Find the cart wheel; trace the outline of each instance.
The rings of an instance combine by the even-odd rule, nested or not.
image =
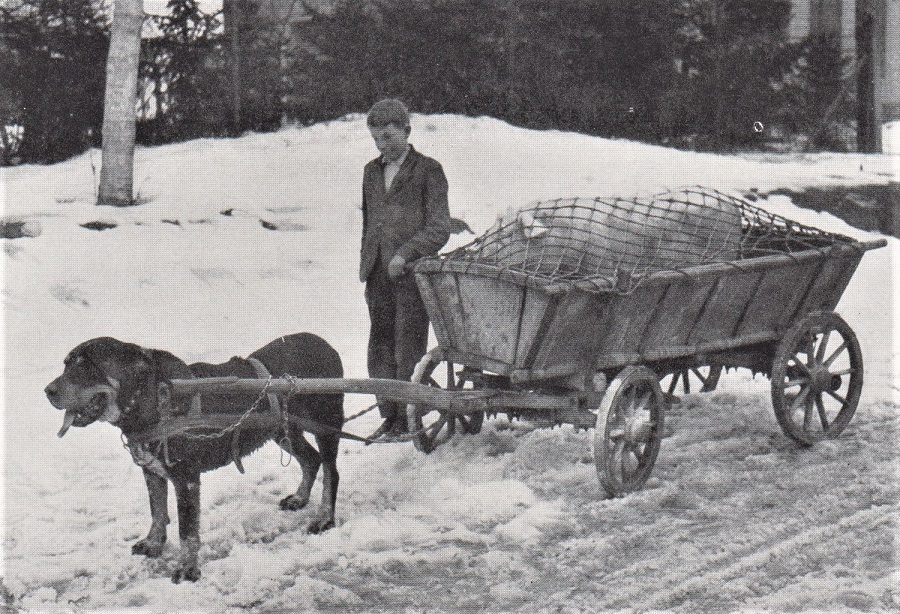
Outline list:
[[[617,375],[607,389],[597,413],[594,446],[595,462],[601,484],[610,496],[620,496],[639,489],[649,477],[659,451],[663,432],[663,419],[666,402],[656,374],[649,368],[642,366],[627,366]]]
[[[713,364],[683,369],[672,372],[660,379],[660,384],[670,398],[680,394],[686,394],[711,392],[715,390],[724,367],[719,364]]]
[[[855,413],[861,392],[863,380],[862,354],[856,337],[849,325],[834,312],[815,312],[803,318],[790,329],[778,345],[771,372],[772,399],[776,417],[784,433],[802,445],[808,446],[822,439],[835,437],[843,431]]]
[[[407,408],[408,427],[413,436],[413,441],[416,448],[428,454],[442,443],[458,432],[465,434],[476,434],[480,432],[484,418],[484,412],[476,412],[464,415],[453,415],[428,406],[409,404]],[[480,371],[461,366],[436,357],[439,353],[429,352],[416,367],[412,377],[413,383],[422,383],[447,390],[476,389],[472,376],[480,374]],[[442,362],[446,366],[442,369],[438,369]]]

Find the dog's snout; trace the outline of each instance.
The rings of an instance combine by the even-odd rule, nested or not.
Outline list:
[[[59,394],[59,388],[57,383],[58,382],[54,381],[47,385],[44,391],[46,395],[49,399],[55,399]]]

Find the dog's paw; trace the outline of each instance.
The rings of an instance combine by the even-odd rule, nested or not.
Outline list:
[[[304,499],[295,494],[292,494],[281,500],[279,504],[279,509],[287,511],[295,511],[303,509],[307,505],[309,500],[308,498]]]
[[[177,584],[183,581],[195,582],[200,578],[201,574],[199,567],[196,565],[186,565],[175,570],[172,576],[172,582]]]
[[[308,524],[306,529],[309,534],[318,534],[336,526],[333,516],[328,518],[313,518]]]
[[[146,539],[144,539],[139,541],[132,546],[132,554],[137,555],[142,555],[153,558],[159,557],[162,553],[164,545],[164,541],[157,541]]]

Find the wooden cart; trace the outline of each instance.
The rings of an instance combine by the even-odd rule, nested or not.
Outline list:
[[[595,461],[602,486],[613,496],[633,491],[647,481],[660,448],[665,410],[675,392],[691,393],[691,380],[698,378],[696,391],[713,391],[724,368],[744,367],[770,376],[775,416],[784,433],[804,446],[840,434],[856,411],[863,380],[862,354],[853,330],[833,311],[866,250],[886,246],[886,241],[859,242],[801,226],[775,216],[761,215],[774,229],[768,228],[764,247],[752,235],[760,233],[760,211],[753,208],[744,225],[740,259],[650,273],[622,292],[622,280],[603,276],[556,283],[529,274],[463,258],[444,257],[421,260],[414,271],[439,342],[417,368],[412,380],[464,394],[483,390],[536,394],[527,406],[505,397],[502,412],[551,425],[566,423],[595,430]],[[454,432],[477,432],[484,417],[480,408],[448,407],[410,403],[407,416],[418,447],[427,452]],[[569,404],[560,408],[558,399],[567,399]]]
[[[415,276],[439,343],[417,365],[411,382],[380,379],[283,379],[263,380],[227,378],[172,381],[173,395],[197,395],[204,392],[253,391],[263,394],[365,393],[406,403],[409,426],[416,447],[428,453],[454,433],[478,433],[486,415],[502,413],[546,426],[565,424],[594,429],[594,457],[600,481],[609,496],[617,496],[640,488],[650,475],[661,445],[665,412],[675,392],[691,393],[691,382],[698,377],[698,391],[713,391],[724,368],[744,367],[769,376],[775,416],[784,433],[804,446],[840,434],[856,411],[863,380],[862,354],[854,333],[834,309],[866,250],[887,245],[885,240],[862,242],[799,225],[744,204],[740,258],[646,273],[638,279],[602,274],[563,280],[472,259],[466,249],[417,262]],[[187,415],[182,429],[202,426],[204,417]],[[300,425],[314,431],[317,425]]]

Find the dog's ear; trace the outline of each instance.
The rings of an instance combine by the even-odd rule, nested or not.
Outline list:
[[[151,373],[155,370],[151,353],[140,348],[138,353],[132,356],[124,363],[119,382],[119,391],[118,396],[121,403],[126,405],[134,402],[139,395],[146,394],[148,387],[156,386]]]

